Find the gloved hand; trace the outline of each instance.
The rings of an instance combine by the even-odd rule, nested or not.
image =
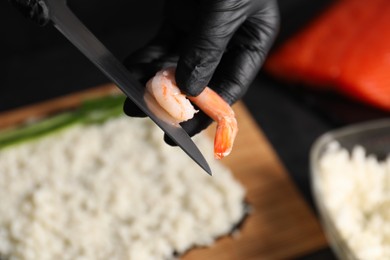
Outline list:
[[[43,0],[9,0],[9,2],[15,6],[25,17],[29,18],[35,22],[42,26],[47,24],[49,21],[48,10],[46,5]]]
[[[260,69],[277,33],[279,24],[279,14],[276,0],[167,0],[164,12],[164,22],[158,34],[148,45],[132,54],[124,62],[131,73],[144,84],[159,70],[168,66],[176,66],[176,80],[180,89],[188,95],[195,96],[202,92],[206,85],[213,89],[226,101],[231,105],[243,96]],[[213,121],[203,113],[199,111],[192,120],[181,123],[182,127],[192,136],[202,131]],[[128,98],[124,105],[124,111],[128,116],[145,116]],[[166,135],[164,140],[171,145],[175,145]]]

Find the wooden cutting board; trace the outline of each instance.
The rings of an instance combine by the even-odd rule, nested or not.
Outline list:
[[[203,259],[224,260],[275,259],[290,259],[305,255],[327,246],[327,242],[317,219],[297,190],[269,143],[248,112],[243,104],[239,102],[234,107],[237,117],[240,130],[232,153],[221,161],[232,170],[236,178],[243,184],[247,191],[246,199],[252,208],[252,212],[242,225],[238,234],[220,238],[213,246],[206,248],[197,248],[190,251],[181,258],[185,260]],[[110,84],[35,105],[0,114],[0,129],[14,126],[28,118],[45,116],[77,106],[85,99],[106,95],[111,92],[116,92],[117,88]],[[214,128],[212,125],[208,130],[210,135],[213,135]]]

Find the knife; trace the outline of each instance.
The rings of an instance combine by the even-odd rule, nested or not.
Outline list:
[[[172,117],[166,113],[154,99],[144,95],[149,95],[141,84],[133,78],[123,64],[103,45],[73,13],[66,4],[66,0],[44,0],[48,10],[50,19],[58,30],[110,79],[147,115],[192,159],[204,170],[210,175],[212,175],[211,169],[202,154],[184,129],[179,125],[173,125],[164,119]]]

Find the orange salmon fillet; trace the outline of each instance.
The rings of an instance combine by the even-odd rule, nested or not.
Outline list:
[[[339,0],[327,9],[310,24],[271,53],[264,66],[265,70],[272,75],[278,78],[294,82],[298,82],[319,88],[331,89],[364,103],[390,111],[390,0]]]

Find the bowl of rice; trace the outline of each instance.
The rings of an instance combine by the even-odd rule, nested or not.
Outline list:
[[[313,145],[310,155],[311,181],[313,195],[326,236],[336,255],[341,259],[390,259],[390,225],[386,224],[390,221],[390,119],[382,119],[348,126],[328,132],[318,138]]]

